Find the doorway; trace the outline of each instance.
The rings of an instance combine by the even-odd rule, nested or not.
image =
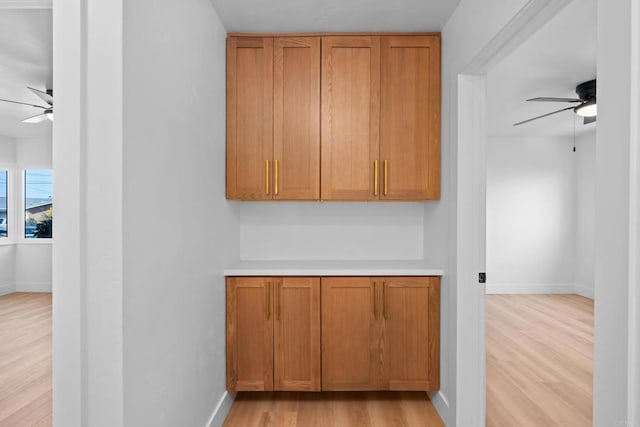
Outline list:
[[[51,4],[36,5],[17,2],[0,3],[0,60],[2,75],[0,83],[0,155],[0,337],[0,352],[3,356],[0,372],[3,387],[0,393],[0,425],[51,425],[52,409],[52,288],[53,216],[52,129],[53,101],[48,90],[52,89],[53,71],[53,33]]]
[[[637,54],[639,43],[637,20],[629,19],[632,14],[637,17],[638,7],[625,2],[616,5],[598,1],[598,77],[600,88],[607,87],[598,97],[602,115],[599,119],[597,140],[608,142],[598,145],[596,156],[596,217],[596,271],[606,275],[596,275],[596,282],[607,286],[596,286],[594,370],[594,424],[633,423],[638,400],[636,368],[638,357],[637,344],[637,294],[633,280],[637,267],[637,251],[637,228],[629,224],[637,224],[637,151],[631,142],[637,134],[638,114],[629,117],[628,110],[637,111],[639,78]],[[457,124],[458,160],[457,235],[458,253],[456,273],[458,282],[457,308],[458,398],[457,423],[485,421],[484,322],[478,322],[484,315],[485,288],[478,285],[478,271],[485,271],[485,171],[484,165],[487,134],[484,117],[486,110],[486,72],[512,52],[568,3],[534,1],[528,3],[478,54],[472,62],[458,75],[458,119]]]
[[[595,249],[595,162],[596,116],[582,117],[583,109],[595,103],[597,48],[597,0],[585,0],[569,4],[513,52],[487,72],[486,243],[487,282],[486,287],[486,339],[487,425],[592,425],[593,379],[593,340]]]

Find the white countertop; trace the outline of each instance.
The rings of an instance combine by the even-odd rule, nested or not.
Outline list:
[[[443,276],[443,270],[427,263],[422,261],[341,261],[241,261],[224,270],[224,276]]]

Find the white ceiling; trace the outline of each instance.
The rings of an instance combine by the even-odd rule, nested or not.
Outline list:
[[[383,32],[402,31],[406,32],[431,31],[440,31],[461,0],[305,0],[211,0],[227,32]]]
[[[0,9],[0,98],[46,106],[44,102],[27,90],[27,85],[42,90],[52,87],[52,10],[40,9]],[[22,119],[39,114],[42,110],[32,107],[0,102],[0,134],[16,138],[50,137],[52,124],[47,120],[37,124],[22,124]]]
[[[576,118],[576,133],[582,133],[594,130],[596,124],[582,125],[582,118],[578,118],[571,110],[515,127],[514,123],[553,111],[571,105],[566,103],[536,102],[528,102],[524,100],[535,97],[563,97],[576,98],[575,87],[580,83],[596,78],[597,43],[596,24],[596,0],[576,0],[570,4],[512,54],[490,71],[487,79],[489,136],[569,136],[573,134],[573,119]]]

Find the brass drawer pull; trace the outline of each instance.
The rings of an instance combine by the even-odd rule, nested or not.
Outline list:
[[[374,196],[378,196],[378,190],[379,182],[378,184],[379,179],[378,162],[378,160],[375,160],[374,163]]]
[[[383,184],[383,194],[386,196],[388,193],[388,161],[384,159],[383,166],[384,181]]]
[[[277,160],[275,160],[275,188],[274,192],[275,196],[278,196],[279,194],[279,161]]]
[[[270,195],[270,161],[266,159],[265,164],[265,191],[266,195]]]

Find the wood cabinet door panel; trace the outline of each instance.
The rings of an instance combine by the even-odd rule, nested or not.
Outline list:
[[[383,279],[383,315],[385,319],[383,325],[383,385],[387,390],[437,390],[439,386],[439,279],[431,277],[388,277]]]
[[[367,277],[357,277],[337,278],[322,278],[322,389],[330,391],[341,390],[377,390],[380,386],[380,324],[378,319],[380,316],[378,303],[379,299],[375,291],[379,288]]]
[[[275,356],[274,371],[275,390],[282,391],[320,391],[321,380],[320,349],[320,279],[304,277],[286,277],[277,281],[275,290],[274,351]]]
[[[411,200],[440,199],[440,37],[436,35],[431,36],[386,36],[382,38],[381,47],[382,74],[381,79],[381,151],[383,191],[381,198],[387,200]]]
[[[227,160],[226,164],[227,190],[227,199],[266,200],[273,198],[270,188],[270,177],[266,162],[271,162],[273,157],[273,38],[263,38],[229,37],[227,41]]]
[[[320,192],[320,37],[280,37],[275,39],[274,78],[274,166],[278,172],[274,178],[274,198],[284,200],[319,200]]]
[[[371,200],[378,199],[378,192],[374,187],[374,164],[379,158],[380,72],[380,36],[327,36],[322,38],[322,151],[321,196],[323,200]]]
[[[273,300],[272,294],[273,280],[262,278],[227,278],[227,390],[232,391],[268,391],[273,390]]]

